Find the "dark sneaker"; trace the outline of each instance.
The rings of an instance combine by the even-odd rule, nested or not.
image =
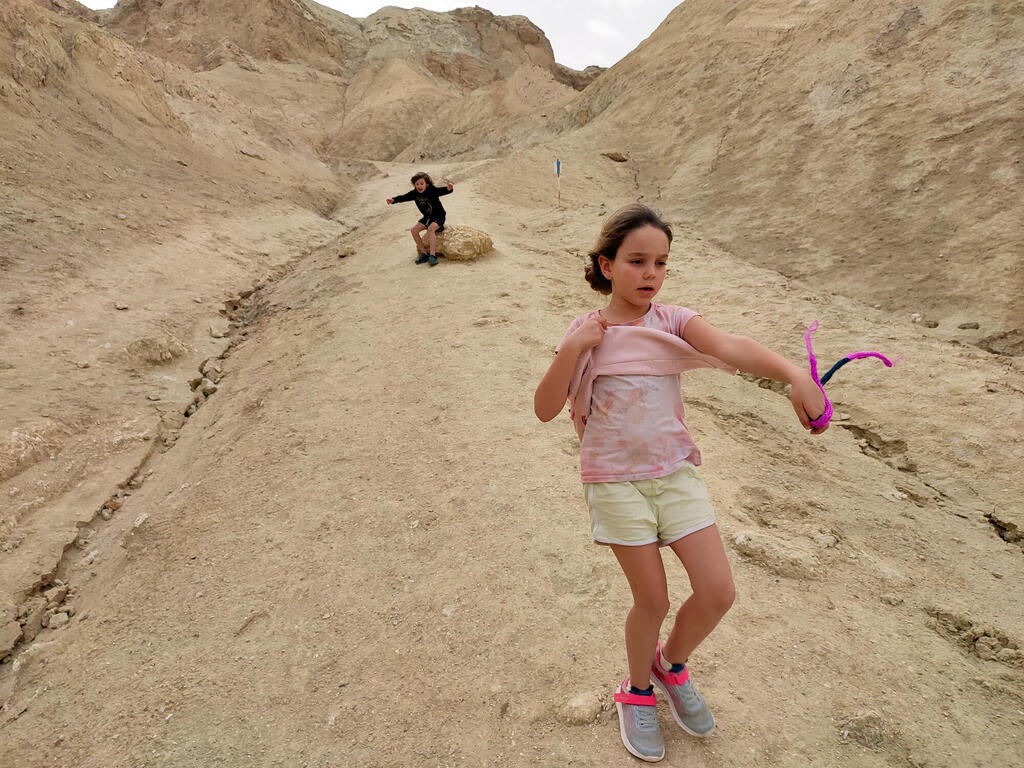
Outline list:
[[[657,717],[656,699],[653,692],[649,695],[634,694],[630,692],[628,677],[622,683],[614,695],[620,726],[620,734],[623,744],[630,753],[644,761],[655,762],[662,760],[665,754],[665,749]]]
[[[710,736],[714,729],[715,722],[709,708],[689,678],[689,670],[684,666],[680,672],[663,671],[659,662],[661,658],[661,646],[659,642],[655,660],[651,672],[651,679],[666,695],[673,716],[678,725],[689,734],[700,737]]]
[[[429,264],[432,267],[437,265],[438,264],[438,260],[436,255],[432,254],[430,254],[428,258]]]
[[[414,263],[418,265],[425,263],[429,260],[430,256],[426,253],[419,253],[419,254]]]

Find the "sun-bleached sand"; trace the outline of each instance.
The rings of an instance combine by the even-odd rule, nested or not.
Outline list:
[[[0,763],[15,765],[601,766],[626,761],[610,696],[625,667],[621,632],[630,592],[610,553],[592,544],[577,474],[577,441],[567,414],[541,425],[532,413],[532,393],[569,321],[602,300],[582,279],[583,258],[607,213],[638,197],[661,207],[677,227],[664,299],[803,361],[804,328],[819,319],[814,349],[825,364],[860,348],[902,357],[893,370],[868,359],[844,367],[829,386],[837,417],[823,437],[806,436],[783,393],[749,377],[689,372],[682,391],[737,582],[738,602],[690,664],[719,724],[712,740],[690,739],[662,712],[668,766],[1014,766],[1024,726],[1021,328],[1020,151],[1011,115],[1022,97],[1003,54],[1019,45],[1020,10],[960,2],[751,4],[688,0],[632,55],[602,74],[563,71],[528,20],[389,9],[359,21],[308,3],[252,2],[240,23],[228,3],[137,2],[97,15],[68,0],[12,0],[0,9],[0,438]],[[494,249],[475,259],[414,266],[413,205],[385,206],[418,169],[453,181],[448,222],[487,233]],[[677,601],[688,593],[685,573],[673,563],[669,585]],[[553,159],[565,162],[557,206]]]

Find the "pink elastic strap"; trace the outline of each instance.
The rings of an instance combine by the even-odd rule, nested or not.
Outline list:
[[[667,661],[662,652],[662,643],[659,641],[656,647],[656,652],[654,664],[652,666],[652,672],[663,679],[666,684],[673,685],[681,685],[687,683],[689,676],[689,668],[685,666],[682,671],[678,673],[674,673],[670,671],[665,671],[661,664],[662,660]]]
[[[812,427],[822,427],[828,424],[833,413],[832,405],[824,391],[824,386],[818,374],[817,361],[813,353],[811,335],[820,326],[817,320],[809,325],[805,335],[805,342],[808,355],[810,370],[813,379],[819,388],[825,400],[825,410],[819,417],[810,421]],[[875,351],[862,351],[849,354],[839,360],[825,375],[826,381],[837,370],[850,361],[870,357],[880,359],[887,367],[891,367],[901,358],[891,361],[883,354]]]
[[[828,424],[833,414],[833,409],[831,404],[820,381],[817,368],[817,361],[812,350],[811,334],[818,329],[820,323],[816,320],[809,325],[805,335],[805,341],[812,378],[820,390],[825,402],[825,410],[820,416],[810,421],[810,425],[815,428],[822,427]]]
[[[902,359],[902,356],[898,357],[891,361],[886,356],[881,353],[873,351],[864,351],[846,355],[847,358],[851,360],[861,359],[869,357],[873,357],[879,359],[888,367],[893,367],[895,363]]]
[[[641,706],[656,706],[656,699],[654,695],[642,695],[629,692],[629,677],[622,682],[618,691],[614,694],[613,699],[615,702]]]
[[[641,706],[656,706],[657,703],[654,695],[643,695],[626,692],[620,690],[614,694],[613,698],[615,702]]]

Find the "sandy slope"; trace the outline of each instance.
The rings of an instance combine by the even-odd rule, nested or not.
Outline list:
[[[1019,2],[978,3],[967,0],[801,0],[686,0],[669,15],[656,32],[569,104],[563,119],[584,140],[621,139],[652,196],[678,214],[699,219],[707,237],[755,263],[901,314],[923,313],[943,338],[962,337],[1011,355],[1018,354],[1024,316],[1019,299],[1024,287],[1024,271],[1021,267],[1024,168],[1018,160],[1024,147],[1024,134],[1013,117],[1024,105],[1019,64],[1024,26],[1024,7]],[[981,328],[963,335],[957,325],[976,321]]]
[[[296,62],[253,60],[273,34],[239,25],[232,48],[181,47],[213,68],[197,73],[139,51],[90,24],[70,0],[38,6],[71,8],[73,18],[51,16],[25,0],[1,7],[0,48],[0,354],[0,632],[27,630],[0,667],[0,766],[474,766],[626,764],[609,695],[624,669],[621,628],[630,597],[609,552],[591,545],[576,474],[576,441],[567,417],[543,426],[532,415],[531,394],[569,320],[599,300],[581,279],[581,259],[606,213],[634,198],[658,199],[678,225],[672,272],[661,299],[694,307],[723,328],[750,334],[799,360],[806,323],[821,319],[815,345],[822,360],[867,347],[904,357],[894,371],[866,361],[843,369],[829,389],[839,416],[830,432],[813,441],[797,426],[785,397],[746,378],[695,372],[683,388],[739,586],[737,605],[692,663],[720,724],[714,739],[696,743],[664,720],[671,766],[1014,766],[1024,728],[1024,570],[1019,470],[1024,453],[1022,357],[972,346],[987,330],[956,329],[947,318],[971,319],[938,279],[915,283],[901,299],[943,311],[938,329],[875,308],[850,286],[881,296],[891,287],[837,271],[838,294],[788,276],[792,265],[711,246],[742,213],[727,202],[744,181],[741,154],[723,155],[716,214],[696,215],[659,143],[613,119],[649,92],[656,39],[585,92],[580,104],[621,96],[615,108],[553,144],[519,146],[552,136],[551,116],[571,98],[550,72],[531,66],[467,93],[421,136],[420,151],[478,157],[424,168],[455,181],[449,220],[488,231],[497,249],[483,260],[415,268],[408,229],[415,217],[411,206],[385,207],[419,166],[366,162],[331,147],[352,93],[344,76]],[[218,387],[188,420],[184,415],[201,365]],[[745,40],[765,19],[744,3],[729,34]],[[404,109],[393,93],[368,89],[367,115]],[[394,89],[428,76],[430,62],[395,56],[388,65],[413,72]],[[131,6],[158,14],[214,7],[183,0]],[[359,140],[396,141],[406,160],[417,158],[415,134],[368,136]],[[941,31],[927,5],[906,39]],[[553,158],[565,161],[561,209],[554,207]],[[392,8],[373,27],[402,32],[406,17]],[[1021,308],[1003,285],[992,316]],[[669,577],[677,599],[687,594],[683,570],[673,563]],[[445,73],[458,78],[483,71],[468,59]],[[988,244],[1011,244],[1019,232],[999,227]],[[1012,153],[1016,134],[978,151]],[[960,283],[980,303],[987,294],[974,278]],[[945,276],[945,263],[920,260],[921,269]],[[720,3],[690,1],[713,16]],[[152,51],[175,49],[157,35]]]
[[[509,171],[493,164],[438,169],[456,179],[450,217],[489,230],[498,250],[482,261],[415,268],[406,231],[410,210],[384,208],[381,200],[404,186],[410,167],[382,168],[392,175],[368,181],[346,213],[356,254],[340,261],[332,248],[315,251],[254,296],[248,338],[228,354],[222,383],[111,521],[96,521],[91,566],[73,548],[59,574],[74,586],[76,615],[68,628],[47,631],[4,670],[3,761],[19,765],[602,765],[625,760],[606,695],[622,670],[621,621],[629,602],[626,587],[607,551],[590,545],[576,478],[574,437],[567,419],[540,426],[530,411],[531,391],[567,321],[596,300],[579,278],[580,264],[564,247],[586,248],[608,191],[580,186],[563,211],[537,203],[496,208],[480,179]],[[1011,372],[975,351],[966,372],[929,380],[949,351],[904,324],[789,282],[766,289],[766,274],[684,236],[663,298],[701,308],[722,326],[748,331],[797,356],[803,323],[821,317],[820,350],[873,345],[906,356],[897,370],[846,369],[834,392],[846,419],[817,441],[802,434],[784,397],[739,378],[696,373],[684,388],[727,540],[747,531],[743,556],[730,544],[740,593],[738,605],[692,663],[721,723],[715,738],[698,743],[666,725],[670,765],[1012,765],[1022,727],[1020,653],[999,649],[1024,635],[1020,600],[1021,549],[999,539],[981,513],[986,503],[1008,503],[1013,490],[983,480],[991,462],[965,453],[954,478],[944,477],[931,445],[961,431],[961,416],[919,415],[963,392],[1010,386]],[[587,691],[600,695],[606,711],[586,726],[568,725],[560,711],[568,698]],[[992,626],[967,647],[953,632],[959,620]],[[879,459],[869,446],[903,440],[907,449]],[[986,445],[999,430],[980,414],[973,427]],[[672,567],[672,588],[685,595],[683,571]],[[757,291],[758,312],[745,299]]]

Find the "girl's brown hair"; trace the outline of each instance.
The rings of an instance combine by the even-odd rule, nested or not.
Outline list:
[[[411,183],[415,186],[416,181],[420,179],[425,179],[428,188],[435,186],[431,178],[427,173],[423,172],[418,172],[411,177]]]
[[[612,293],[612,285],[610,280],[603,275],[598,258],[602,255],[613,262],[617,252],[626,236],[632,231],[648,225],[663,231],[671,244],[673,236],[671,225],[666,222],[656,210],[640,202],[622,207],[607,218],[604,223],[597,241],[588,254],[590,261],[585,268],[585,278],[594,290],[606,295]]]

